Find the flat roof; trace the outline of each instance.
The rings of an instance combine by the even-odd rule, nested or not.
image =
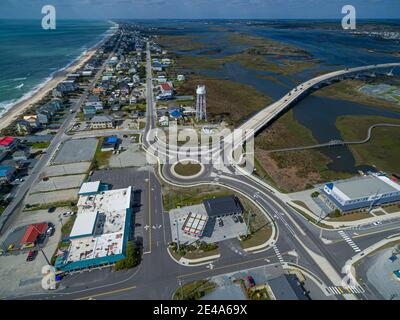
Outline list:
[[[243,213],[243,209],[241,204],[238,198],[232,195],[230,196],[226,196],[213,199],[207,199],[203,201],[203,203],[206,209],[208,216],[213,217],[211,216],[216,216],[232,214],[239,214]]]
[[[80,213],[78,214],[70,234],[70,238],[74,238],[79,237],[88,236],[92,235],[94,230],[97,218],[98,212],[96,211],[91,211],[93,212],[88,212]]]
[[[100,181],[97,181],[93,182],[89,182],[83,183],[78,194],[81,195],[87,194],[90,193],[97,193],[100,187]]]
[[[208,220],[207,216],[203,214],[195,213],[190,212],[184,223],[181,230],[192,235],[196,236],[201,237],[203,233]]]
[[[124,245],[124,239],[130,235],[125,235],[126,224],[130,222],[128,215],[128,209],[130,208],[132,187],[127,188],[100,192],[94,195],[84,195],[79,197],[77,218],[70,236],[72,237],[70,246],[66,260],[66,264],[87,260],[122,254]],[[82,237],[79,236],[74,238],[74,229],[77,224],[77,234],[81,233]],[[91,230],[89,236],[83,236],[83,235]]]
[[[367,197],[374,195],[379,195],[393,192],[400,191],[400,185],[399,185],[392,181],[388,177],[381,175],[369,175],[364,177],[363,177],[352,180],[348,180],[340,181],[333,183],[334,187],[346,196],[348,200],[353,199],[357,199]]]
[[[289,275],[284,274],[276,278],[268,281],[268,285],[269,284],[274,295],[277,300],[310,300],[309,296],[306,295],[296,276],[291,274]]]

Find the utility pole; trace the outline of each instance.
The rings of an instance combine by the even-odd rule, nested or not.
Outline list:
[[[43,255],[48,265],[52,265],[51,264],[46,255],[41,247],[37,241],[36,244],[36,245]],[[39,234],[40,235],[42,234],[36,227],[33,223],[32,225],[33,227]]]
[[[179,230],[178,221],[176,220],[175,219],[177,231],[177,252],[179,255],[180,247],[179,234]]]

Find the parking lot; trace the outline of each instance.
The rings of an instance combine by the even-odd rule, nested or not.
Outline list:
[[[41,252],[38,252],[32,261],[27,261],[27,258],[29,250],[18,250],[10,254],[0,256],[0,298],[13,297],[23,294],[42,292],[41,283],[42,276],[41,271],[42,267],[47,264],[46,260]],[[28,225],[33,223],[50,222],[55,226],[55,231],[53,235],[45,240],[42,244],[44,254],[50,259],[54,253],[61,236],[61,224],[59,218],[60,215],[65,223],[67,218],[61,216],[64,212],[69,211],[69,208],[58,208],[53,212],[48,212],[48,210],[42,210],[26,213],[16,222],[15,228],[8,233],[1,237],[0,241],[3,247],[13,243],[17,244],[25,232]]]
[[[53,164],[67,164],[72,163],[87,162],[92,160],[96,151],[98,140],[95,138],[87,138],[84,139],[69,140],[63,143],[62,147],[60,149],[57,153],[53,161]]]
[[[220,226],[219,222],[214,219],[209,219],[204,230],[203,235],[199,240],[209,243],[215,243],[230,239],[237,238],[242,235],[246,235],[246,225],[243,220],[236,222],[234,221],[232,216],[228,216],[221,218],[223,226]],[[170,210],[169,215],[172,237],[173,241],[178,241],[177,232],[179,232],[179,241],[183,244],[190,244],[198,239],[194,237],[186,234],[181,230],[189,213],[196,213],[206,215],[206,212],[203,204],[190,206]],[[176,225],[178,222],[178,228]]]

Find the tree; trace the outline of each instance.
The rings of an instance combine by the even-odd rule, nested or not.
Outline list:
[[[116,262],[115,266],[115,270],[117,271],[126,269],[130,269],[135,267],[139,265],[140,263],[141,254],[140,249],[133,241],[129,241],[127,244],[126,253],[126,257]]]

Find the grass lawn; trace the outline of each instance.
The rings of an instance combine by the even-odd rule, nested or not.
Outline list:
[[[168,248],[169,251],[174,258],[179,261],[181,258],[192,259],[196,259],[209,257],[214,256],[219,254],[219,250],[218,248],[214,250],[208,251],[203,251],[198,249],[194,251],[190,252],[188,252],[184,255],[183,256],[172,250],[173,249]]]
[[[183,176],[191,176],[195,175],[199,173],[201,169],[201,165],[197,163],[190,163],[184,164],[181,162],[179,162],[179,163],[175,165],[174,169],[177,174]]]
[[[391,206],[386,207],[382,208],[386,211],[384,212],[390,213],[388,214],[400,212],[400,204],[396,204]]]
[[[176,189],[172,188],[167,192],[163,192],[163,201],[164,209],[168,211],[175,208],[180,207],[193,205],[201,203],[205,199],[225,196],[233,194],[233,192],[229,190],[223,188],[215,187],[196,187],[189,189]]]
[[[45,149],[49,147],[50,143],[51,142],[36,142],[35,144],[34,142],[31,146],[32,149]]]
[[[357,212],[355,213],[351,213],[343,215],[340,217],[330,218],[326,218],[329,220],[327,221],[338,222],[353,221],[365,219],[373,217],[373,215],[369,213],[365,212]]]
[[[110,157],[112,156],[113,152],[111,151],[102,152],[101,149],[102,144],[104,140],[104,138],[100,138],[97,147],[94,157],[93,164],[94,162],[95,167],[100,168],[108,166]]]
[[[329,229],[333,229],[333,227],[329,225],[327,225],[323,223],[317,223],[317,220],[312,217],[306,213],[302,210],[299,209],[292,206],[289,207],[291,207],[300,214],[304,217],[309,221],[317,225],[322,228]]]
[[[378,127],[373,129],[371,139],[368,143],[360,145],[355,145],[349,147],[355,157],[356,165],[366,165],[375,166],[380,170],[384,171],[388,174],[396,173],[400,173],[400,164],[398,160],[400,159],[400,128],[391,127]],[[400,124],[400,120],[391,118],[376,116],[342,116],[337,119],[336,124],[342,135],[344,141],[355,141],[365,139],[367,135],[368,128],[373,124],[384,123]]]
[[[173,297],[173,300],[197,300],[203,297],[207,294],[212,292],[213,290],[217,288],[217,284],[208,280],[200,280],[192,282],[183,285],[176,290]]]

